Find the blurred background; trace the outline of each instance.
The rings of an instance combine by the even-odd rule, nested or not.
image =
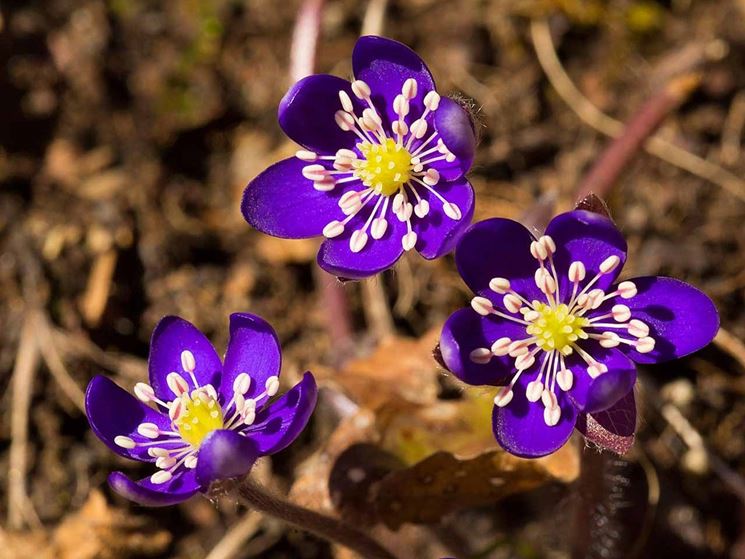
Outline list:
[[[239,214],[240,197],[247,182],[271,163],[295,151],[276,124],[276,106],[289,85],[291,32],[301,2],[260,0],[3,0],[0,6],[0,530],[0,558],[348,558],[344,551],[224,500],[196,499],[164,510],[137,507],[112,494],[104,480],[113,468],[143,478],[149,469],[114,456],[91,433],[82,410],[83,389],[94,374],[105,373],[127,389],[145,378],[149,335],[160,316],[173,313],[190,320],[224,349],[229,312],[250,311],[271,321],[284,345],[283,386],[288,387],[310,368],[324,387],[317,417],[296,446],[258,465],[252,474],[277,491],[318,510],[342,509],[407,559],[436,557],[529,558],[596,557],[745,558],[745,256],[745,160],[741,146],[745,122],[745,3],[741,0],[371,0],[327,0],[323,8],[315,70],[349,77],[351,48],[363,27],[411,45],[428,62],[441,92],[470,99],[482,136],[471,178],[477,193],[476,218],[542,216],[572,208],[582,179],[625,122],[645,122],[645,109],[662,122],[655,141],[639,152],[604,197],[630,244],[628,275],[664,274],[682,278],[707,292],[720,308],[723,330],[712,346],[682,361],[641,370],[638,443],[625,459],[605,459],[599,505],[585,521],[576,515],[584,491],[578,472],[581,439],[541,465],[511,462],[494,450],[482,393],[472,399],[431,357],[442,321],[470,298],[449,257],[430,263],[414,255],[373,281],[345,284],[355,337],[351,351],[329,335],[328,308],[319,295],[334,280],[315,271],[316,240],[284,241],[252,231]],[[358,442],[372,443],[401,462],[413,509],[387,516],[385,503],[348,503],[328,484],[332,468],[344,450]],[[428,491],[406,477],[409,468],[439,450],[464,461],[491,451],[502,462],[469,462],[476,476],[525,474],[506,489],[486,494],[471,486]],[[588,550],[577,552],[576,523],[593,535]],[[683,79],[686,88],[672,103],[665,95]],[[446,473],[448,465],[427,463],[423,467]]]

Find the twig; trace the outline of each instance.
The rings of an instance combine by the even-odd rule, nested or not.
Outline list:
[[[540,64],[552,85],[560,96],[582,121],[604,134],[615,138],[622,134],[624,127],[622,123],[610,117],[598,109],[581,93],[568,76],[559,59],[552,40],[549,25],[547,19],[533,19],[530,27],[533,44]],[[745,183],[736,176],[718,165],[697,156],[658,136],[651,136],[644,145],[644,149],[649,153],[675,166],[721,187],[734,196],[745,202]],[[704,47],[703,52],[708,52]]]
[[[602,197],[606,195],[645,142],[658,128],[669,114],[679,107],[700,83],[700,76],[696,74],[688,74],[673,79],[645,102],[639,110],[629,121],[622,132],[611,143],[597,159],[578,187],[577,198],[581,199],[592,193]]]
[[[298,13],[293,33],[290,54],[290,79],[294,82],[313,73],[317,42],[320,30],[321,19],[325,0],[304,0]]]
[[[337,519],[299,506],[271,494],[257,484],[249,477],[239,484],[238,491],[243,503],[255,510],[272,516],[284,521],[300,529],[311,532],[332,542],[340,544],[357,553],[365,559],[396,559],[396,557],[384,548],[364,532]]]
[[[18,530],[23,528],[25,523],[40,526],[26,490],[26,482],[28,447],[29,413],[34,377],[39,364],[39,348],[36,338],[38,323],[37,311],[28,310],[21,332],[15,364],[12,376],[11,442],[9,454],[8,487],[8,525],[11,529]]]
[[[722,328],[720,328],[714,340],[714,344],[734,358],[745,370],[745,344],[726,330]]]
[[[37,322],[38,330],[36,333],[38,346],[45,363],[50,372],[64,393],[75,405],[81,412],[85,413],[84,394],[67,370],[61,357],[47,317],[40,314]]]
[[[87,286],[80,304],[82,314],[86,324],[93,327],[97,326],[106,307],[113,283],[112,283],[118,257],[118,252],[114,249],[110,249],[97,256],[90,271]]]
[[[262,515],[256,511],[249,511],[244,517],[228,530],[219,542],[210,552],[205,559],[232,559],[239,556],[243,551],[243,547],[248,540],[256,533],[261,523]]]
[[[361,283],[363,299],[366,301],[363,307],[364,312],[371,331],[375,339],[379,340],[391,334],[395,331],[395,327],[388,304],[384,286],[382,282],[382,277],[367,279]]]
[[[387,8],[388,0],[369,0],[362,24],[361,35],[380,35],[383,33],[385,14]]]

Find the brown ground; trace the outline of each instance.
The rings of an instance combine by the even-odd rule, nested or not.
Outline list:
[[[276,107],[285,90],[291,29],[298,2],[242,0],[148,2],[144,0],[10,0],[0,7],[0,382],[0,516],[9,520],[0,535],[0,557],[127,558],[205,557],[244,513],[224,498],[219,506],[199,497],[182,506],[153,510],[131,506],[107,490],[104,477],[115,467],[139,477],[147,471],[115,457],[92,434],[76,403],[92,374],[104,372],[126,387],[143,378],[149,333],[162,314],[178,314],[194,322],[224,348],[228,313],[244,309],[264,316],[276,327],[284,346],[286,380],[310,367],[336,382],[328,397],[383,392],[415,370],[431,392],[424,403],[410,395],[387,417],[379,410],[402,395],[363,405],[408,428],[419,421],[407,405],[438,406],[461,397],[428,356],[437,334],[405,348],[417,362],[401,365],[401,348],[387,349],[338,378],[324,366],[336,360],[313,281],[315,241],[276,241],[249,229],[238,212],[244,183],[292,149],[276,125]],[[411,45],[428,61],[442,91],[474,98],[483,133],[471,179],[477,190],[477,219],[497,215],[519,217],[545,194],[556,194],[557,210],[571,207],[578,181],[609,140],[580,119],[586,112],[576,99],[568,105],[551,86],[535,55],[529,22],[548,15],[560,59],[572,81],[598,109],[624,122],[644,101],[679,71],[700,70],[700,86],[663,125],[660,134],[686,151],[684,161],[700,156],[714,165],[713,183],[645,153],[634,159],[608,198],[614,217],[628,236],[631,253],[628,274],[671,274],[699,286],[716,300],[727,333],[717,344],[680,363],[643,369],[640,439],[628,461],[609,465],[610,494],[597,514],[593,557],[745,557],[745,436],[745,356],[745,255],[742,135],[745,118],[745,4],[740,0],[517,0],[391,0],[384,33]],[[554,483],[498,502],[450,514],[434,532],[408,525],[396,536],[379,531],[408,557],[441,557],[445,550],[463,557],[564,557],[570,544],[572,510],[577,501],[576,485]],[[398,334],[419,337],[435,329],[468,295],[449,257],[433,263],[410,257],[370,285],[346,284],[363,356],[393,321]],[[255,473],[283,493],[298,479],[294,492],[319,508],[329,469],[314,463],[336,420],[321,412],[300,442]],[[345,76],[350,72],[349,56],[365,12],[366,2],[328,0],[316,68]],[[254,516],[244,521],[246,542],[235,557],[318,558],[333,556],[326,543]],[[386,423],[383,446],[412,462],[420,459],[385,438],[398,431]],[[11,455],[25,462],[26,474],[10,471]],[[701,434],[712,455],[707,463],[695,433]],[[709,59],[701,66],[690,62],[704,48]],[[31,402],[27,410],[21,393],[30,382]],[[379,315],[367,313],[377,299]]]

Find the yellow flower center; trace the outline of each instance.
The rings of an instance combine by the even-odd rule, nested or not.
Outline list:
[[[567,304],[561,304],[555,307],[533,300],[533,306],[538,315],[526,329],[527,333],[537,339],[536,344],[545,351],[557,350],[566,355],[572,353],[571,345],[579,339],[587,339],[587,335],[582,328],[589,324],[588,319],[570,313]]]
[[[392,138],[388,138],[383,144],[374,144],[367,142],[361,142],[358,147],[364,158],[355,161],[355,173],[365,186],[375,189],[378,193],[388,196],[395,194],[403,184],[409,180],[412,169],[412,157],[408,150],[395,142]]]
[[[194,447],[198,447],[209,433],[224,427],[223,415],[221,407],[217,401],[204,390],[194,390],[191,394],[185,393],[181,396],[181,404],[182,408],[180,416],[173,422],[183,439]]]

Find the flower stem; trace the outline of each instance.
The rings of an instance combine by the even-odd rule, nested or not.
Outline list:
[[[346,356],[352,345],[352,323],[347,296],[344,286],[316,267],[314,273],[314,281],[326,322],[326,329],[329,337],[334,343],[337,360],[343,360],[338,356]],[[298,11],[294,27],[290,52],[290,64],[289,77],[293,83],[313,73],[317,46],[325,0],[303,0]]]
[[[249,478],[238,484],[238,492],[243,503],[255,510],[273,516],[298,528],[315,534],[323,538],[346,547],[366,559],[398,559],[363,531],[348,525],[338,519],[301,507],[270,493]]]

